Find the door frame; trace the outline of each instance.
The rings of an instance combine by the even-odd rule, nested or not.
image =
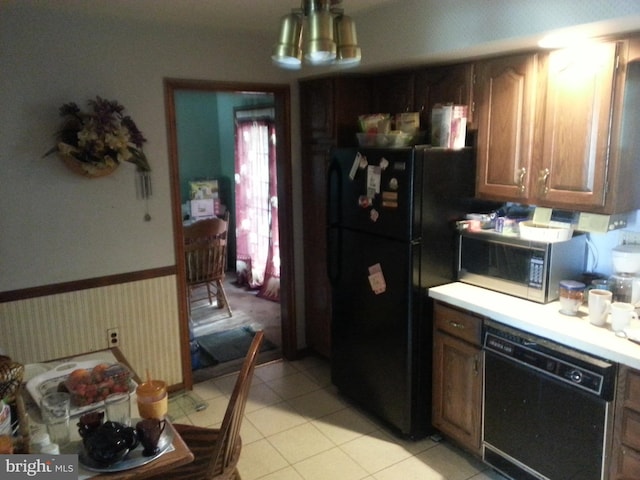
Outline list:
[[[276,132],[277,177],[279,234],[281,261],[281,278],[280,293],[282,350],[283,356],[288,359],[294,359],[298,356],[297,344],[295,282],[294,274],[293,235],[291,144],[290,87],[286,84],[279,85],[164,78],[165,112],[167,131],[172,214],[176,263],[179,326],[182,372],[184,387],[190,390],[193,386],[188,319],[189,317],[184,256],[182,212],[180,187],[175,100],[175,92],[179,90],[236,93],[272,93],[274,97]]]

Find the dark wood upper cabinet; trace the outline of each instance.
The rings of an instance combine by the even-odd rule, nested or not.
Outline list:
[[[477,195],[494,200],[508,200],[524,202],[528,198],[530,190],[528,181],[532,166],[536,104],[538,55],[534,54],[522,54],[486,60],[476,63],[475,106],[476,104],[475,118],[478,127],[477,138]]]
[[[536,154],[529,198],[538,204],[551,206],[564,205],[579,209],[604,208],[606,195],[607,169],[609,154],[610,123],[614,96],[614,84],[618,59],[618,45],[614,42],[596,44],[583,53],[577,53],[573,50],[559,50],[551,52],[544,63],[543,77],[546,90],[544,109],[540,123],[542,132],[536,135],[542,139],[542,147]]]
[[[450,103],[457,105],[468,105],[467,122],[467,130],[474,129],[474,108],[473,89],[474,67],[472,63],[431,67],[418,70],[415,74],[414,101],[414,111],[420,112],[420,119],[421,127],[426,133],[426,142],[430,144],[431,134],[431,113],[434,105]]]
[[[388,74],[382,74],[374,76],[372,80],[372,99],[371,106],[372,110],[367,113],[388,113],[392,115],[399,113],[416,111],[414,101],[414,86],[415,82],[414,71]]]
[[[559,209],[609,214],[626,212],[640,208],[640,171],[635,160],[640,152],[640,42],[637,38],[592,44],[585,50],[558,50],[547,53],[524,54],[497,58],[476,63],[476,87],[475,94],[478,147],[477,195],[490,200],[510,201]]]
[[[331,142],[335,138],[334,97],[334,81],[326,79],[304,81],[300,83],[300,105],[301,127],[301,134],[303,142],[318,142],[327,141]]]

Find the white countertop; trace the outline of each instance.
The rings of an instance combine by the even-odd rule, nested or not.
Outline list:
[[[636,369],[640,369],[640,345],[615,335],[609,322],[603,327],[594,326],[589,322],[586,306],[580,307],[579,316],[573,317],[559,313],[560,306],[558,301],[544,305],[459,282],[429,288],[429,296],[433,298],[492,319],[505,324],[603,358],[624,364]],[[640,324],[632,324],[633,329],[640,328]]]

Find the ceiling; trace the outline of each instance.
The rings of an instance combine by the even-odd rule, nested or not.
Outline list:
[[[164,24],[174,24],[186,26],[207,26],[217,30],[229,30],[259,33],[272,33],[277,30],[280,17],[301,6],[301,0],[54,0],[21,0],[22,2],[36,4],[40,7],[51,8],[56,10],[121,19],[133,19]],[[393,3],[399,0],[343,0],[339,6],[344,9],[345,14],[352,16],[388,3]]]

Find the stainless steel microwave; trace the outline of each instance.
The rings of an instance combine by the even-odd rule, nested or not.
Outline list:
[[[565,279],[579,280],[584,272],[586,253],[586,240],[584,235],[575,235],[568,241],[549,243],[530,241],[488,232],[471,232],[465,231],[460,233],[458,240],[457,276],[459,281],[540,303],[548,303],[558,298],[559,282]]]

